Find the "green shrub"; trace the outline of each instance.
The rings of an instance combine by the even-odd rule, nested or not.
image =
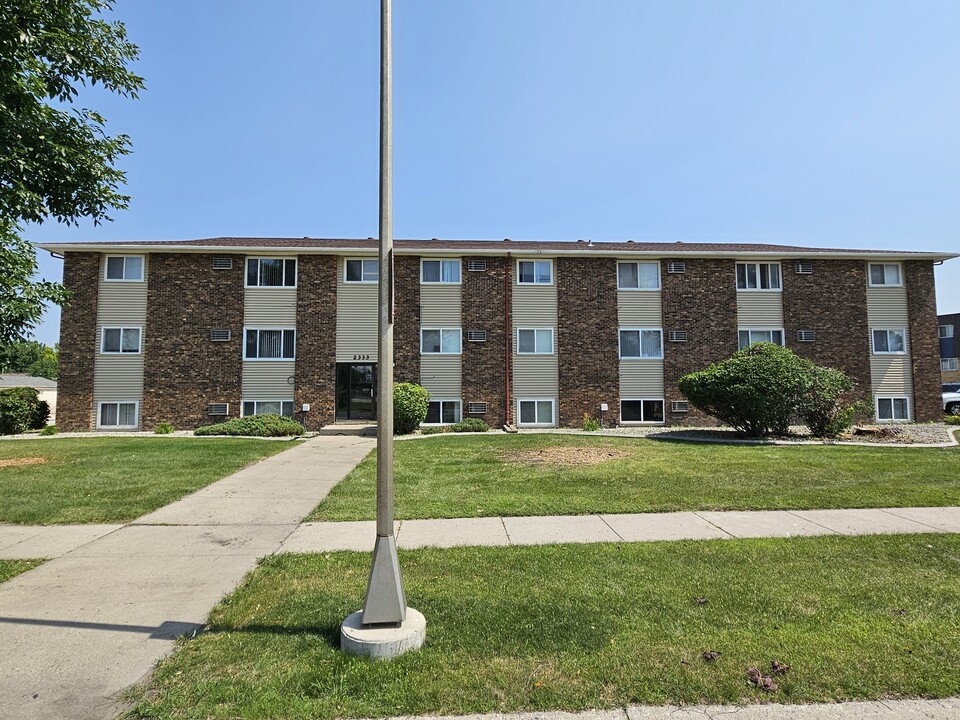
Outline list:
[[[420,433],[423,435],[429,435],[440,434],[449,432],[449,426],[428,426],[420,429]]]
[[[421,386],[413,383],[396,383],[393,388],[394,434],[410,434],[426,419],[429,399],[429,392]]]
[[[42,436],[50,436],[58,434],[58,429],[56,425],[48,425],[40,430],[39,434]]]
[[[272,437],[300,436],[305,432],[301,424],[290,418],[274,414],[264,414],[234,418],[222,423],[197,428],[193,434],[200,436],[222,435],[239,436]]]
[[[18,387],[0,391],[0,435],[18,434],[31,429],[40,429],[44,427],[49,417],[49,405],[44,401],[40,401],[36,390],[32,388]]]
[[[156,425],[154,429],[155,434],[169,434],[174,433],[176,429],[174,425],[168,422],[161,422]]]
[[[845,404],[843,397],[855,388],[853,381],[844,373],[837,369],[819,366],[811,364],[806,370],[806,384],[798,403],[797,411],[813,435],[820,437],[835,437],[851,428],[858,406]]]
[[[490,426],[485,422],[478,418],[468,418],[450,426],[451,431],[458,433],[481,432],[486,432],[490,430]]]
[[[582,428],[585,431],[593,432],[601,430],[601,425],[598,419],[594,418],[588,413],[584,413],[583,417]]]
[[[950,415],[944,417],[944,423],[951,425],[960,425],[960,415]]]

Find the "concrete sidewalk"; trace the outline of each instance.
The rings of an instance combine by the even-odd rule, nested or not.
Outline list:
[[[202,627],[212,606],[235,587],[262,556],[271,554],[341,478],[375,446],[372,439],[340,436],[315,438],[243,470],[125,526],[87,526],[85,536],[76,528],[22,528],[19,537],[3,547],[6,555],[58,556],[37,568],[0,585],[0,716],[3,720],[111,718],[117,713],[116,697],[151,671],[156,661],[172,650],[174,639]],[[0,546],[17,533],[0,535]]]

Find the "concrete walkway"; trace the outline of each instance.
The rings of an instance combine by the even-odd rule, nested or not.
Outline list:
[[[111,718],[117,713],[116,697],[151,671],[157,660],[172,650],[175,638],[201,628],[212,606],[233,589],[256,564],[258,558],[275,552],[300,522],[344,475],[375,446],[372,439],[338,436],[315,438],[254,465],[127,525],[17,529],[0,533],[0,546],[6,556],[56,557],[37,568],[0,585],[0,718],[6,720]]]

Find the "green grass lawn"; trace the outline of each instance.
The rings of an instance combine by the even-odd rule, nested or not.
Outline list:
[[[841,446],[768,446],[726,445],[558,435],[441,437],[395,444],[396,516],[400,519],[705,510],[793,509],[960,505],[960,452],[955,448],[938,449]],[[309,516],[314,520],[371,520],[375,513],[375,455],[368,456]],[[503,460],[502,452],[548,451],[552,448],[601,449],[626,452],[630,455],[583,468],[552,465],[529,466]]]
[[[11,440],[0,443],[0,522],[28,524],[105,523],[125,522],[156,509],[250,464],[290,447],[288,443],[254,439],[132,438],[116,438]],[[39,457],[43,464],[10,464],[38,462]]]
[[[362,603],[370,557],[366,552],[270,557],[212,612],[207,632],[181,643],[173,656],[162,661],[131,712],[136,718],[329,718],[614,707],[632,703],[803,702],[877,698],[953,696],[960,693],[960,535],[917,535],[493,548],[425,549],[401,553],[408,602],[428,618],[425,648],[385,663],[349,657],[338,650],[340,622]],[[748,684],[745,673],[751,665],[768,670],[773,659],[792,667],[770,694]],[[722,653],[714,663],[701,659],[705,650]]]
[[[43,560],[38,559],[22,560],[10,560],[0,559],[0,583],[10,579],[22,573],[32,569],[42,564]]]

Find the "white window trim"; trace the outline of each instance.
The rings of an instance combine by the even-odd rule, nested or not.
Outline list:
[[[960,367],[958,367],[958,358],[955,357],[951,358],[941,358],[941,372],[948,372],[957,371]],[[952,363],[952,367],[950,366]]]
[[[243,347],[243,362],[295,362],[296,358],[297,344],[297,337],[296,328],[291,326],[280,327],[248,326],[244,326],[242,339]],[[247,356],[247,332],[253,330],[261,332],[262,331],[294,331],[294,340],[293,357],[288,358],[284,357],[276,358],[252,358]]]
[[[644,397],[640,398],[621,398],[619,410],[621,419],[619,424],[627,426],[654,425],[663,425],[666,421],[666,408],[665,399],[661,397]],[[622,406],[623,402],[643,402],[645,401],[653,401],[662,403],[663,415],[664,419],[659,421],[622,421]]]
[[[643,361],[647,362],[654,361],[662,361],[664,356],[663,348],[664,344],[663,330],[659,327],[619,327],[617,332],[618,346],[618,355],[620,360],[633,361]],[[655,357],[635,356],[622,356],[621,334],[623,331],[636,331],[641,333],[644,331],[656,331],[660,333],[659,355]],[[642,336],[641,334],[640,345],[642,349]]]
[[[101,327],[99,354],[103,355],[118,356],[133,356],[142,354],[143,338],[143,326],[115,326],[111,325]],[[106,331],[111,330],[121,330],[121,349],[122,347],[122,334],[124,330],[138,330],[138,347],[136,352],[117,350],[119,351],[108,351],[104,350],[105,336]]]
[[[97,429],[119,430],[138,429],[140,417],[139,415],[140,407],[140,402],[136,400],[108,400],[98,402],[97,407]],[[101,422],[103,405],[109,404],[134,404],[135,408],[135,413],[136,423],[133,425],[102,425]],[[118,420],[119,418],[119,408],[118,410]]]
[[[786,346],[786,337],[784,328],[766,327],[738,327],[738,347],[739,345],[739,332],[746,332],[750,333],[757,332],[780,332],[782,341],[780,344],[781,348]],[[763,341],[755,341],[751,340],[749,344],[745,347],[749,347],[756,342],[765,342]]]
[[[457,356],[462,355],[463,345],[463,335],[462,328],[458,327],[421,327],[420,336],[420,355],[438,356],[440,355],[447,356]],[[441,350],[438,352],[425,352],[423,343],[424,331],[439,331],[441,334]],[[442,349],[443,343],[443,339],[442,335],[444,331],[456,331],[459,336],[458,352],[444,352]]]
[[[887,328],[879,327],[877,328],[870,328],[870,337],[872,354],[877,355],[907,355],[908,340],[906,328],[901,327]],[[904,350],[900,351],[878,351],[875,346],[875,340],[874,333],[878,331],[885,332],[900,332],[903,336],[903,340]]]
[[[265,400],[257,400],[245,399],[241,400],[240,408],[242,417],[246,417],[245,408],[246,403],[255,403],[255,410],[254,415],[258,414],[256,411],[256,404],[263,403],[280,403],[282,408],[282,403],[289,403],[293,404],[294,400],[292,398],[288,400],[273,399]],[[293,409],[293,413],[289,418],[296,414],[296,408],[294,405]]]
[[[903,287],[903,268],[901,263],[897,262],[892,263],[876,262],[868,262],[867,272],[868,286],[872,288],[898,288]],[[881,266],[894,265],[898,267],[898,274],[900,279],[900,283],[882,283],[876,284],[872,282],[871,268],[877,265]]]
[[[429,423],[425,422],[421,423],[421,426],[429,427],[444,426],[448,426],[454,423],[446,423],[442,421],[443,413],[442,403],[460,403],[460,420],[454,422],[459,422],[463,420],[463,401],[459,398],[436,398],[431,396],[428,401],[428,403],[441,403],[441,413],[440,411],[441,422],[437,423]]]
[[[783,285],[783,271],[782,264],[778,261],[756,260],[758,261],[735,261],[734,281],[736,292],[761,293],[782,293]],[[776,265],[778,269],[780,287],[776,288],[740,288],[737,283],[737,276],[736,267],[740,265],[752,265],[757,266],[757,271],[758,281],[760,272],[759,265]]]
[[[556,399],[551,397],[516,397],[516,418],[518,427],[557,427],[556,403]],[[521,402],[551,402],[551,408],[552,422],[548,423],[525,423],[521,422],[520,406]]]
[[[910,422],[911,414],[912,416],[910,398],[905,396],[886,396],[877,396],[875,399],[875,416],[878,423],[901,423]],[[880,419],[879,414],[879,404],[880,400],[905,400],[907,408],[907,417],[902,419]]]
[[[938,330],[938,335],[939,339],[950,339],[954,337],[954,326],[951,324],[947,324],[945,325],[939,325]],[[949,329],[949,334],[944,334],[944,329]]]
[[[245,256],[243,269],[244,273],[244,289],[264,290],[296,289],[299,281],[299,266],[298,257],[294,256],[284,256],[276,255],[266,256]],[[295,264],[294,285],[287,285],[283,284],[279,285],[248,285],[248,278],[247,265],[249,260],[258,260],[258,280],[260,276],[260,268],[259,261],[266,260],[293,260]]]
[[[521,328],[519,326],[516,330],[516,354],[526,356],[551,356],[556,354],[556,344],[554,328],[550,327],[542,328],[525,327]],[[550,352],[525,352],[520,350],[520,331],[549,331],[551,339],[551,348]],[[535,344],[536,346],[536,337]]]
[[[145,256],[136,254],[122,255],[113,254],[105,256],[103,264],[103,281],[113,283],[140,283],[144,282],[146,267],[146,263]],[[117,257],[125,258],[132,257],[137,257],[141,259],[141,278],[134,280],[135,279],[118,278],[107,278],[107,271],[109,259]],[[126,263],[124,261],[124,269]]]
[[[516,275],[515,284],[523,286],[540,286],[545,287],[554,285],[555,281],[555,268],[553,258],[518,258],[515,265]],[[535,273],[533,282],[521,282],[520,277],[520,270],[519,266],[521,262],[545,262],[550,264],[550,283],[537,282]]]
[[[660,292],[662,288],[661,265],[660,261],[618,260],[616,264],[617,286],[618,291],[631,292]],[[655,288],[631,287],[620,286],[619,264],[633,264],[633,265],[648,264],[657,265],[657,285]],[[638,270],[638,284],[639,282],[639,268]]]
[[[352,280],[348,279],[347,270],[348,262],[351,261],[373,261],[379,263],[379,257],[345,257],[343,264],[343,280],[345,284],[356,285],[365,284],[370,285],[379,283],[379,264],[378,267],[378,280]],[[363,273],[361,267],[361,279]]]
[[[458,258],[421,258],[420,271],[420,283],[423,285],[448,285],[457,286],[462,284],[463,270],[462,261]],[[459,267],[459,279],[456,281],[446,281],[442,280],[434,281],[430,281],[424,280],[424,273],[423,268],[425,262],[441,262],[441,279],[442,277],[442,262],[452,262],[456,261]]]

